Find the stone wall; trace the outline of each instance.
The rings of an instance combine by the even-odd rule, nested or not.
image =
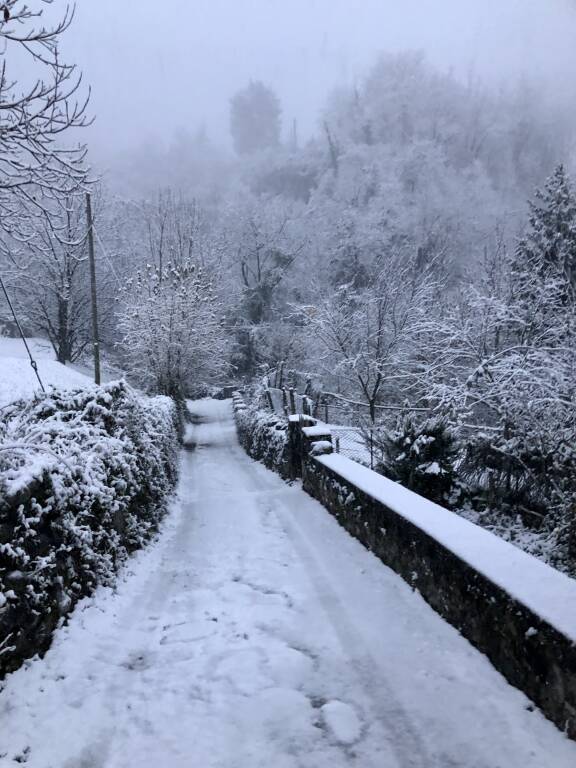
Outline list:
[[[515,686],[522,690],[542,709],[543,713],[572,738],[576,739],[576,646],[572,640],[417,526],[376,500],[308,453],[303,456],[303,485],[305,490],[324,505],[345,529],[418,591],[435,610],[490,659],[494,666]]]

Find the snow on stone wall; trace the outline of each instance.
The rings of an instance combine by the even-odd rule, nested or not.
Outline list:
[[[525,692],[553,722],[576,740],[576,582],[495,536],[344,457],[333,454],[319,457],[307,456],[303,462],[303,487],[333,514],[343,527],[420,593],[433,608],[490,658],[493,664],[511,683]]]
[[[166,499],[177,481],[179,420],[175,405],[169,398],[142,398],[122,381],[104,387],[63,391],[57,390],[9,406],[0,411],[0,676],[18,667],[24,659],[48,648],[54,628],[81,597],[90,594],[98,584],[109,584],[129,553],[143,546],[154,533],[166,507]]]

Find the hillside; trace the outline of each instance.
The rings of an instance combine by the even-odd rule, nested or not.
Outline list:
[[[19,398],[32,395],[39,387],[38,381],[30,364],[26,350],[21,339],[0,337],[0,407]],[[92,382],[89,377],[77,371],[54,360],[54,354],[48,342],[42,339],[34,338],[27,340],[38,365],[38,371],[45,386],[72,387],[87,385]]]

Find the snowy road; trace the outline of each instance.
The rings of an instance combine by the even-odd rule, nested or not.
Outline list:
[[[202,420],[188,436],[194,445],[184,456],[180,498],[157,543],[133,559],[115,595],[104,589],[80,606],[47,655],[9,678],[0,697],[0,764],[47,768],[333,768],[353,765],[372,768],[575,768],[576,748],[493,669],[487,661],[429,608],[422,598],[348,536],[320,505],[247,458],[237,445],[228,404],[205,401],[191,406]]]

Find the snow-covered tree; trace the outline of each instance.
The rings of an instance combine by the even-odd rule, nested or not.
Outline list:
[[[228,257],[228,278],[233,286],[228,294],[236,300],[232,306],[235,316],[230,318],[230,325],[237,330],[237,349],[234,361],[240,373],[253,375],[261,362],[279,362],[269,360],[267,351],[273,347],[272,338],[277,338],[276,328],[286,322],[286,318],[290,313],[287,308],[287,285],[306,247],[306,235],[302,222],[302,211],[298,204],[277,199],[256,198],[246,195],[243,200],[235,202],[228,212],[226,219],[226,237]]]
[[[504,252],[491,261],[486,280],[466,290],[461,304],[453,303],[442,325],[437,326],[428,347],[437,364],[428,386],[430,399],[470,430],[467,442],[467,460],[461,468],[488,493],[489,503],[519,509],[536,520],[549,515],[554,520],[570,514],[576,495],[575,475],[576,459],[576,402],[574,398],[574,375],[576,371],[576,310],[572,282],[573,234],[576,229],[576,203],[563,169],[557,169],[532,207],[528,231],[511,256]]]
[[[414,265],[397,258],[391,258],[366,288],[358,289],[349,284],[342,286],[324,297],[319,297],[316,305],[302,307],[302,315],[307,327],[310,347],[313,352],[309,363],[321,364],[325,375],[346,393],[361,399],[368,406],[371,420],[376,420],[376,406],[385,398],[398,399],[399,391],[405,394],[414,374],[413,369],[415,345],[426,320],[433,295],[433,283],[428,274],[415,272]]]
[[[378,430],[372,437],[384,458],[383,463],[377,469],[391,479],[435,502],[445,505],[449,504],[454,490],[456,474],[455,465],[458,453],[457,435],[444,418],[434,416],[418,421],[413,414],[399,417],[393,429]]]
[[[29,5],[13,0],[6,0],[2,7],[3,19],[0,23],[0,44],[2,48],[2,64],[0,68],[0,118],[1,126],[0,159],[0,242],[13,256],[15,243],[27,242],[34,237],[37,227],[37,216],[49,213],[55,200],[67,199],[81,190],[88,176],[84,161],[86,150],[82,147],[64,147],[61,142],[65,130],[85,126],[87,99],[79,96],[81,78],[74,65],[65,63],[60,57],[59,42],[73,20],[73,11],[69,7],[62,18],[52,26],[43,23],[44,6],[50,5],[52,0],[36,0]]]
[[[62,363],[73,362],[81,356],[91,339],[90,292],[88,265],[86,216],[82,198],[70,198],[38,220],[42,225],[35,238],[28,243],[22,256],[24,269],[19,271],[14,283],[17,301],[29,326],[49,339],[58,361]]]
[[[168,395],[180,400],[190,394],[200,391],[203,386],[217,383],[227,369],[227,342],[222,325],[222,307],[215,295],[211,279],[190,261],[175,266],[169,264],[161,268],[149,265],[129,280],[121,295],[123,307],[119,314],[119,329],[122,336],[120,349],[129,373],[135,382],[152,392]]]
[[[572,293],[576,287],[576,197],[564,168],[560,164],[546,183],[543,189],[536,192],[536,201],[530,204],[529,231],[519,244],[512,265],[512,271],[518,304],[525,304],[525,310],[535,315],[533,323],[544,322],[544,318],[535,310],[539,300],[539,293],[554,284],[559,292],[557,299],[548,309],[551,314],[565,304],[573,301]],[[528,329],[521,329],[521,337],[525,337]],[[541,312],[546,312],[546,307],[541,306]]]

